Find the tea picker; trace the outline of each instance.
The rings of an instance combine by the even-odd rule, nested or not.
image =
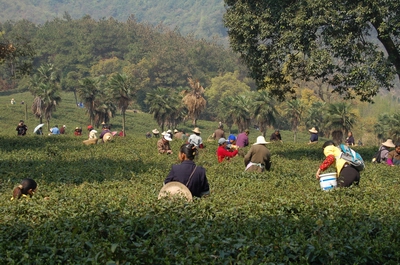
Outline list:
[[[352,185],[358,185],[360,180],[360,168],[357,169],[355,165],[351,162],[344,159],[343,153],[340,147],[335,146],[334,141],[328,141],[323,144],[323,151],[326,158],[319,167],[315,175],[317,179],[323,182],[328,179],[332,179],[333,174],[327,175],[328,174],[321,175],[319,174],[329,168],[331,165],[335,164],[336,172],[335,176],[337,179],[337,185],[340,187],[348,187]],[[328,184],[327,185],[320,183],[322,188],[327,188]],[[334,185],[333,180],[330,185]]]

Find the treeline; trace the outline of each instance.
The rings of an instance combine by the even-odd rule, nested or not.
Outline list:
[[[206,0],[202,1],[188,0],[165,0],[161,1],[141,0],[130,0],[108,1],[103,0],[91,1],[85,1],[37,0],[33,1],[17,0],[12,1],[0,0],[0,5],[2,9],[2,14],[0,18],[0,22],[5,22],[8,20],[16,20],[25,19],[41,25],[56,18],[61,18],[66,11],[73,19],[78,19],[88,15],[96,19],[108,18],[112,17],[120,21],[126,21],[132,14],[139,22],[147,22],[153,25],[157,25],[161,23],[171,29],[178,28],[183,35],[192,34],[197,37],[210,39],[214,36],[227,37],[227,31],[222,22],[223,13],[225,12],[223,0]]]
[[[184,37],[180,33],[161,26],[154,27],[148,24],[139,23],[132,17],[125,22],[120,22],[112,18],[96,20],[88,16],[75,20],[66,14],[62,19],[55,19],[42,25],[35,24],[26,20],[0,23],[0,31],[3,35],[1,38],[17,42],[22,38],[34,49],[33,68],[37,70],[43,63],[51,63],[58,72],[62,90],[75,91],[79,84],[79,80],[87,77],[110,76],[114,73],[125,73],[146,80],[146,85],[140,88],[137,93],[138,101],[141,107],[145,108],[143,101],[145,94],[159,87],[175,88],[188,86],[187,78],[191,77],[200,81],[203,86],[207,87],[213,77],[219,76],[229,72],[239,71],[244,78],[246,70],[240,63],[237,56],[223,46],[209,41],[188,36]],[[18,57],[9,57],[1,66],[0,89],[4,90],[17,88],[26,90],[30,83],[23,80],[19,81],[15,79],[17,73],[11,69],[17,69]],[[25,48],[21,45],[21,49]]]

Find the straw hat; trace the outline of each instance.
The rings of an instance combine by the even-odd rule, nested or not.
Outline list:
[[[156,129],[155,129],[151,131],[153,132],[151,133],[155,134],[159,134],[159,131]]]
[[[176,129],[174,129],[174,133],[180,132]]]
[[[111,141],[113,137],[112,133],[106,133],[105,135],[104,133],[103,140],[105,143]]]
[[[167,133],[171,133],[173,132],[169,129],[168,131],[167,129]]]
[[[159,199],[166,197],[171,198],[176,196],[180,196],[184,198],[188,201],[192,201],[193,198],[191,193],[189,189],[183,184],[179,182],[175,181],[167,183],[163,186],[159,193],[158,198]]]
[[[391,148],[394,148],[395,146],[392,141],[392,139],[387,139],[386,142],[382,143],[383,146]]]
[[[164,131],[160,134],[163,136],[165,136],[167,133],[168,132]]]
[[[201,133],[198,127],[197,127],[193,130],[192,130],[194,133],[201,134]]]
[[[314,128],[316,127],[312,127],[309,131],[311,133],[318,133],[318,131]]]
[[[257,142],[252,145],[270,144],[269,143],[271,142],[266,142],[265,138],[262,136],[258,136],[256,141]]]

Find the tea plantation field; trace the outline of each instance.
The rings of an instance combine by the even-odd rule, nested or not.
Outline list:
[[[262,174],[244,172],[243,158],[239,156],[226,163],[218,164],[215,154],[217,146],[216,142],[207,142],[195,163],[206,168],[211,190],[211,196],[191,202],[158,200],[157,195],[172,165],[178,163],[177,152],[181,142],[172,141],[173,155],[158,155],[156,148],[156,139],[145,139],[143,132],[134,133],[134,128],[146,129],[146,121],[132,113],[128,117],[132,132],[125,138],[116,137],[112,143],[86,146],[81,143],[87,136],[77,137],[69,134],[57,137],[35,136],[17,137],[15,132],[2,132],[0,138],[0,264],[398,264],[400,260],[399,168],[367,163],[367,169],[363,171],[360,186],[323,192],[314,175],[323,158],[321,144],[312,146],[302,143],[270,144],[273,164],[270,172]],[[13,188],[25,177],[35,178],[39,186],[35,197],[10,200]],[[358,147],[357,151],[368,161],[377,147]],[[208,134],[213,130],[214,123],[200,122],[201,129]],[[68,120],[87,122],[83,112],[81,116],[72,114]],[[258,133],[252,131],[250,135],[251,144],[255,142]],[[147,127],[155,125],[147,115]],[[20,116],[16,115],[3,119],[19,120]],[[56,115],[62,125],[64,113]],[[2,119],[8,111],[3,109]]]

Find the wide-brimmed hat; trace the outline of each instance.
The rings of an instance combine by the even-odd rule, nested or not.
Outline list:
[[[167,129],[167,133],[171,133],[173,132],[169,129],[168,131]]]
[[[269,143],[271,142],[266,142],[265,138],[262,136],[258,136],[256,141],[257,142],[252,145],[270,144]]]
[[[172,141],[172,140],[171,136],[167,133],[168,134],[163,135],[163,138],[168,141]]]
[[[156,129],[155,129],[151,131],[153,132],[151,133],[155,134],[159,134],[159,131]]]
[[[103,142],[107,142],[111,141],[113,137],[112,133],[108,133],[104,134],[103,138]]]
[[[194,133],[201,134],[201,133],[198,127],[197,127],[193,130],[192,130]]]
[[[312,133],[318,133],[318,131],[314,128],[316,127],[311,127],[313,128],[309,129],[309,132]]]
[[[383,146],[391,148],[394,148],[395,146],[393,143],[392,139],[387,139],[386,142],[382,143]]]
[[[174,133],[180,132],[176,129],[174,129]]]
[[[183,184],[179,182],[175,181],[167,183],[163,186],[159,193],[158,198],[159,199],[167,197],[169,198],[178,197],[180,196],[184,198],[188,201],[192,201],[193,198],[191,193],[189,189]]]

